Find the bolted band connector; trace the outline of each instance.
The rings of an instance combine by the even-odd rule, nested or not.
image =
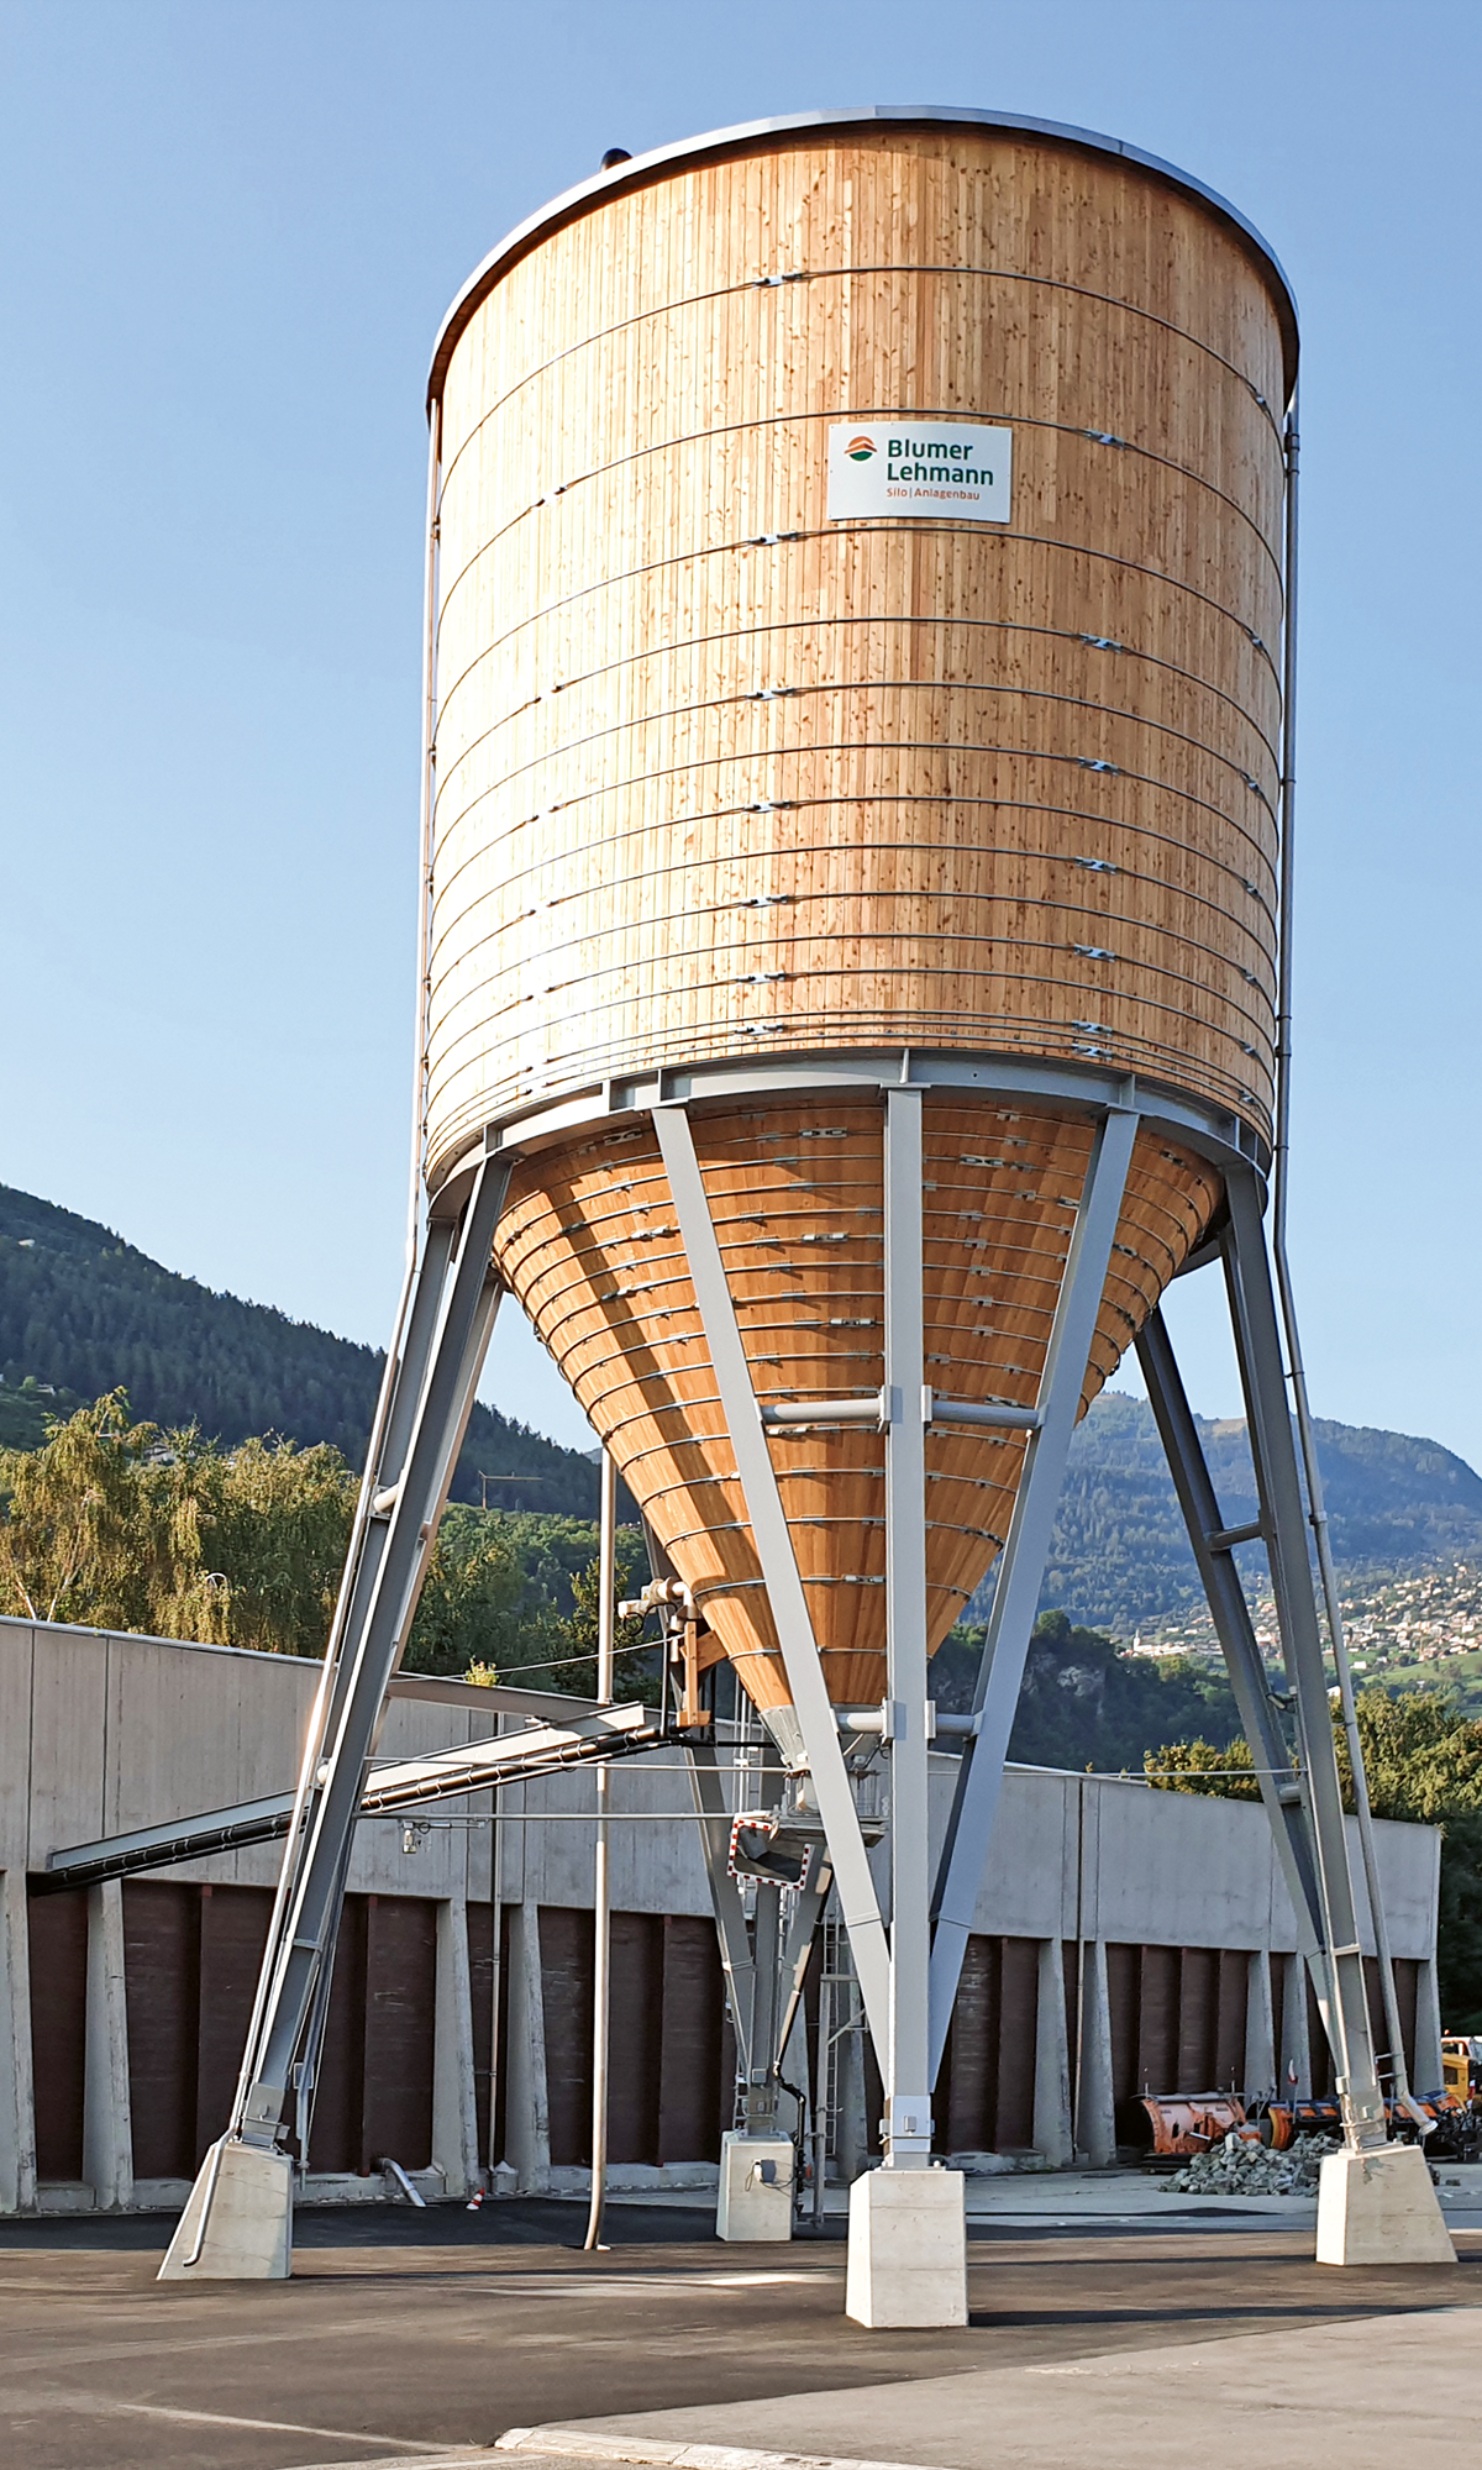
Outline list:
[[[923,2166],[930,2160],[933,2129],[931,2097],[928,2091],[914,2095],[897,2093],[890,2098],[886,2115],[881,2124],[886,2166],[914,2165]]]

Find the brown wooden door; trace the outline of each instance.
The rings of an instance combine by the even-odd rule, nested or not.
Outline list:
[[[85,1889],[63,1893],[31,1894],[28,1906],[31,2023],[37,2174],[41,2183],[81,2181],[83,2168],[88,1901]]]

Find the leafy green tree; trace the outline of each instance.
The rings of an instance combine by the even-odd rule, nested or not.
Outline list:
[[[522,1512],[481,1511],[454,1504],[445,1514],[407,1652],[410,1668],[445,1674],[477,1672],[477,1677],[588,1696],[596,1695],[598,1531],[590,1521]],[[635,1593],[648,1575],[641,1530],[630,1528],[617,1532],[618,1593]],[[640,1685],[648,1659],[636,1652],[640,1621],[619,1623],[618,1687],[623,1694]]]
[[[65,1417],[51,1417],[41,1447],[0,1451],[0,1612],[313,1657],[324,1652],[350,1534],[357,1480],[337,1450],[326,1443],[300,1449],[282,1437],[250,1438],[227,1450],[192,1427],[173,1431],[134,1417],[121,1389]],[[596,1526],[584,1519],[454,1506],[443,1521],[407,1650],[409,1668],[442,1674],[481,1673],[590,1696],[596,1691]],[[619,1590],[636,1593],[647,1571],[640,1530],[619,1532]],[[620,1686],[636,1686],[650,1660],[637,1653],[638,1623],[621,1625]]]
[[[157,1426],[131,1423],[125,1394],[118,1390],[52,1426],[41,1449],[0,1451],[0,1609],[26,1618],[146,1630],[162,1592],[172,1592],[177,1576],[169,1561],[169,1542],[146,1480],[150,1457],[164,1445]]]
[[[409,1669],[454,1676],[476,1665],[491,1677],[504,1679],[512,1665],[537,1664],[561,1644],[550,1606],[532,1592],[517,1542],[501,1515],[454,1506],[445,1513],[404,1658]]]
[[[1132,1657],[1099,1631],[1074,1625],[1062,1610],[1040,1615],[1032,1637],[1010,1748],[1011,1758],[1025,1764],[1109,1770],[1140,1766],[1147,1749],[1186,1727],[1234,1726],[1239,1719],[1224,1674],[1188,1658]],[[970,1706],[985,1633],[981,1628],[959,1626],[933,1659],[933,1686],[938,1705],[953,1713]]]
[[[315,1657],[324,1652],[348,1543],[357,1485],[339,1452],[327,1443],[301,1449],[275,1436],[246,1440],[228,1453],[212,1448],[200,1452],[201,1480],[192,1495],[201,1560],[210,1571],[222,1573],[227,1593],[225,1616],[233,1645]],[[172,1634],[199,1635],[188,1628]]]
[[[355,1482],[339,1453],[323,1443],[303,1451],[280,1439],[252,1440],[226,1452],[191,1428],[174,1432],[134,1419],[121,1389],[51,1425],[40,1449],[0,1452],[0,1609],[30,1617],[308,1655],[323,1653],[353,1508]]]
[[[574,1609],[569,1631],[576,1660],[571,1669],[586,1676],[564,1684],[574,1690],[595,1695],[600,1605],[600,1560],[594,1556],[573,1581]],[[658,1651],[639,1646],[645,1623],[642,1616],[630,1616],[615,1623],[614,1692],[619,1699],[643,1698],[656,1703],[662,1686]],[[633,1600],[649,1576],[647,1554],[640,1528],[619,1528],[615,1540],[618,1600]]]
[[[1164,1745],[1146,1753],[1143,1764],[1147,1778],[1157,1789],[1190,1793],[1218,1793],[1226,1797],[1260,1800],[1260,1789],[1247,1742],[1239,1735],[1222,1747],[1200,1738]]]

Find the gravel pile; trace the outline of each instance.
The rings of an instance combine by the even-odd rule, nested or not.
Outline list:
[[[1306,2194],[1316,2192],[1320,2162],[1338,2147],[1331,2139],[1317,2134],[1298,2136],[1288,2148],[1280,2152],[1230,2136],[1160,2182],[1165,2192],[1234,2195]]]

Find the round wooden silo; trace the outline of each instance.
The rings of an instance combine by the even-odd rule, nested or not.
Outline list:
[[[439,339],[431,390],[440,436],[435,826],[430,919],[427,1176],[436,1191],[491,1134],[524,1143],[495,1247],[502,1269],[759,1704],[788,1696],[645,1091],[685,1074],[706,1188],[760,1401],[868,1395],[881,1381],[881,1101],[827,1060],[929,1054],[1028,1066],[1022,1095],[937,1084],[926,1095],[927,1378],[958,1395],[1032,1403],[1093,1129],[1065,1075],[1162,1091],[1257,1154],[1268,1131],[1273,1062],[1283,409],[1294,369],[1295,321],[1280,270],[1235,214],[1178,174],[1098,139],[981,117],[879,114],[741,130],[617,167],[515,233],[465,288]],[[883,1672],[883,1441],[865,1430],[801,1430],[771,1443],[831,1693],[842,1702],[880,1698]],[[1219,1208],[1218,1142],[1140,1133],[1084,1395],[1097,1391]],[[928,1446],[928,1563],[934,1641],[952,1625],[1008,1530],[1023,1436],[933,1429]],[[879,451],[968,425],[1011,439],[1011,481],[987,521],[937,505],[841,514],[829,471],[857,430]]]

